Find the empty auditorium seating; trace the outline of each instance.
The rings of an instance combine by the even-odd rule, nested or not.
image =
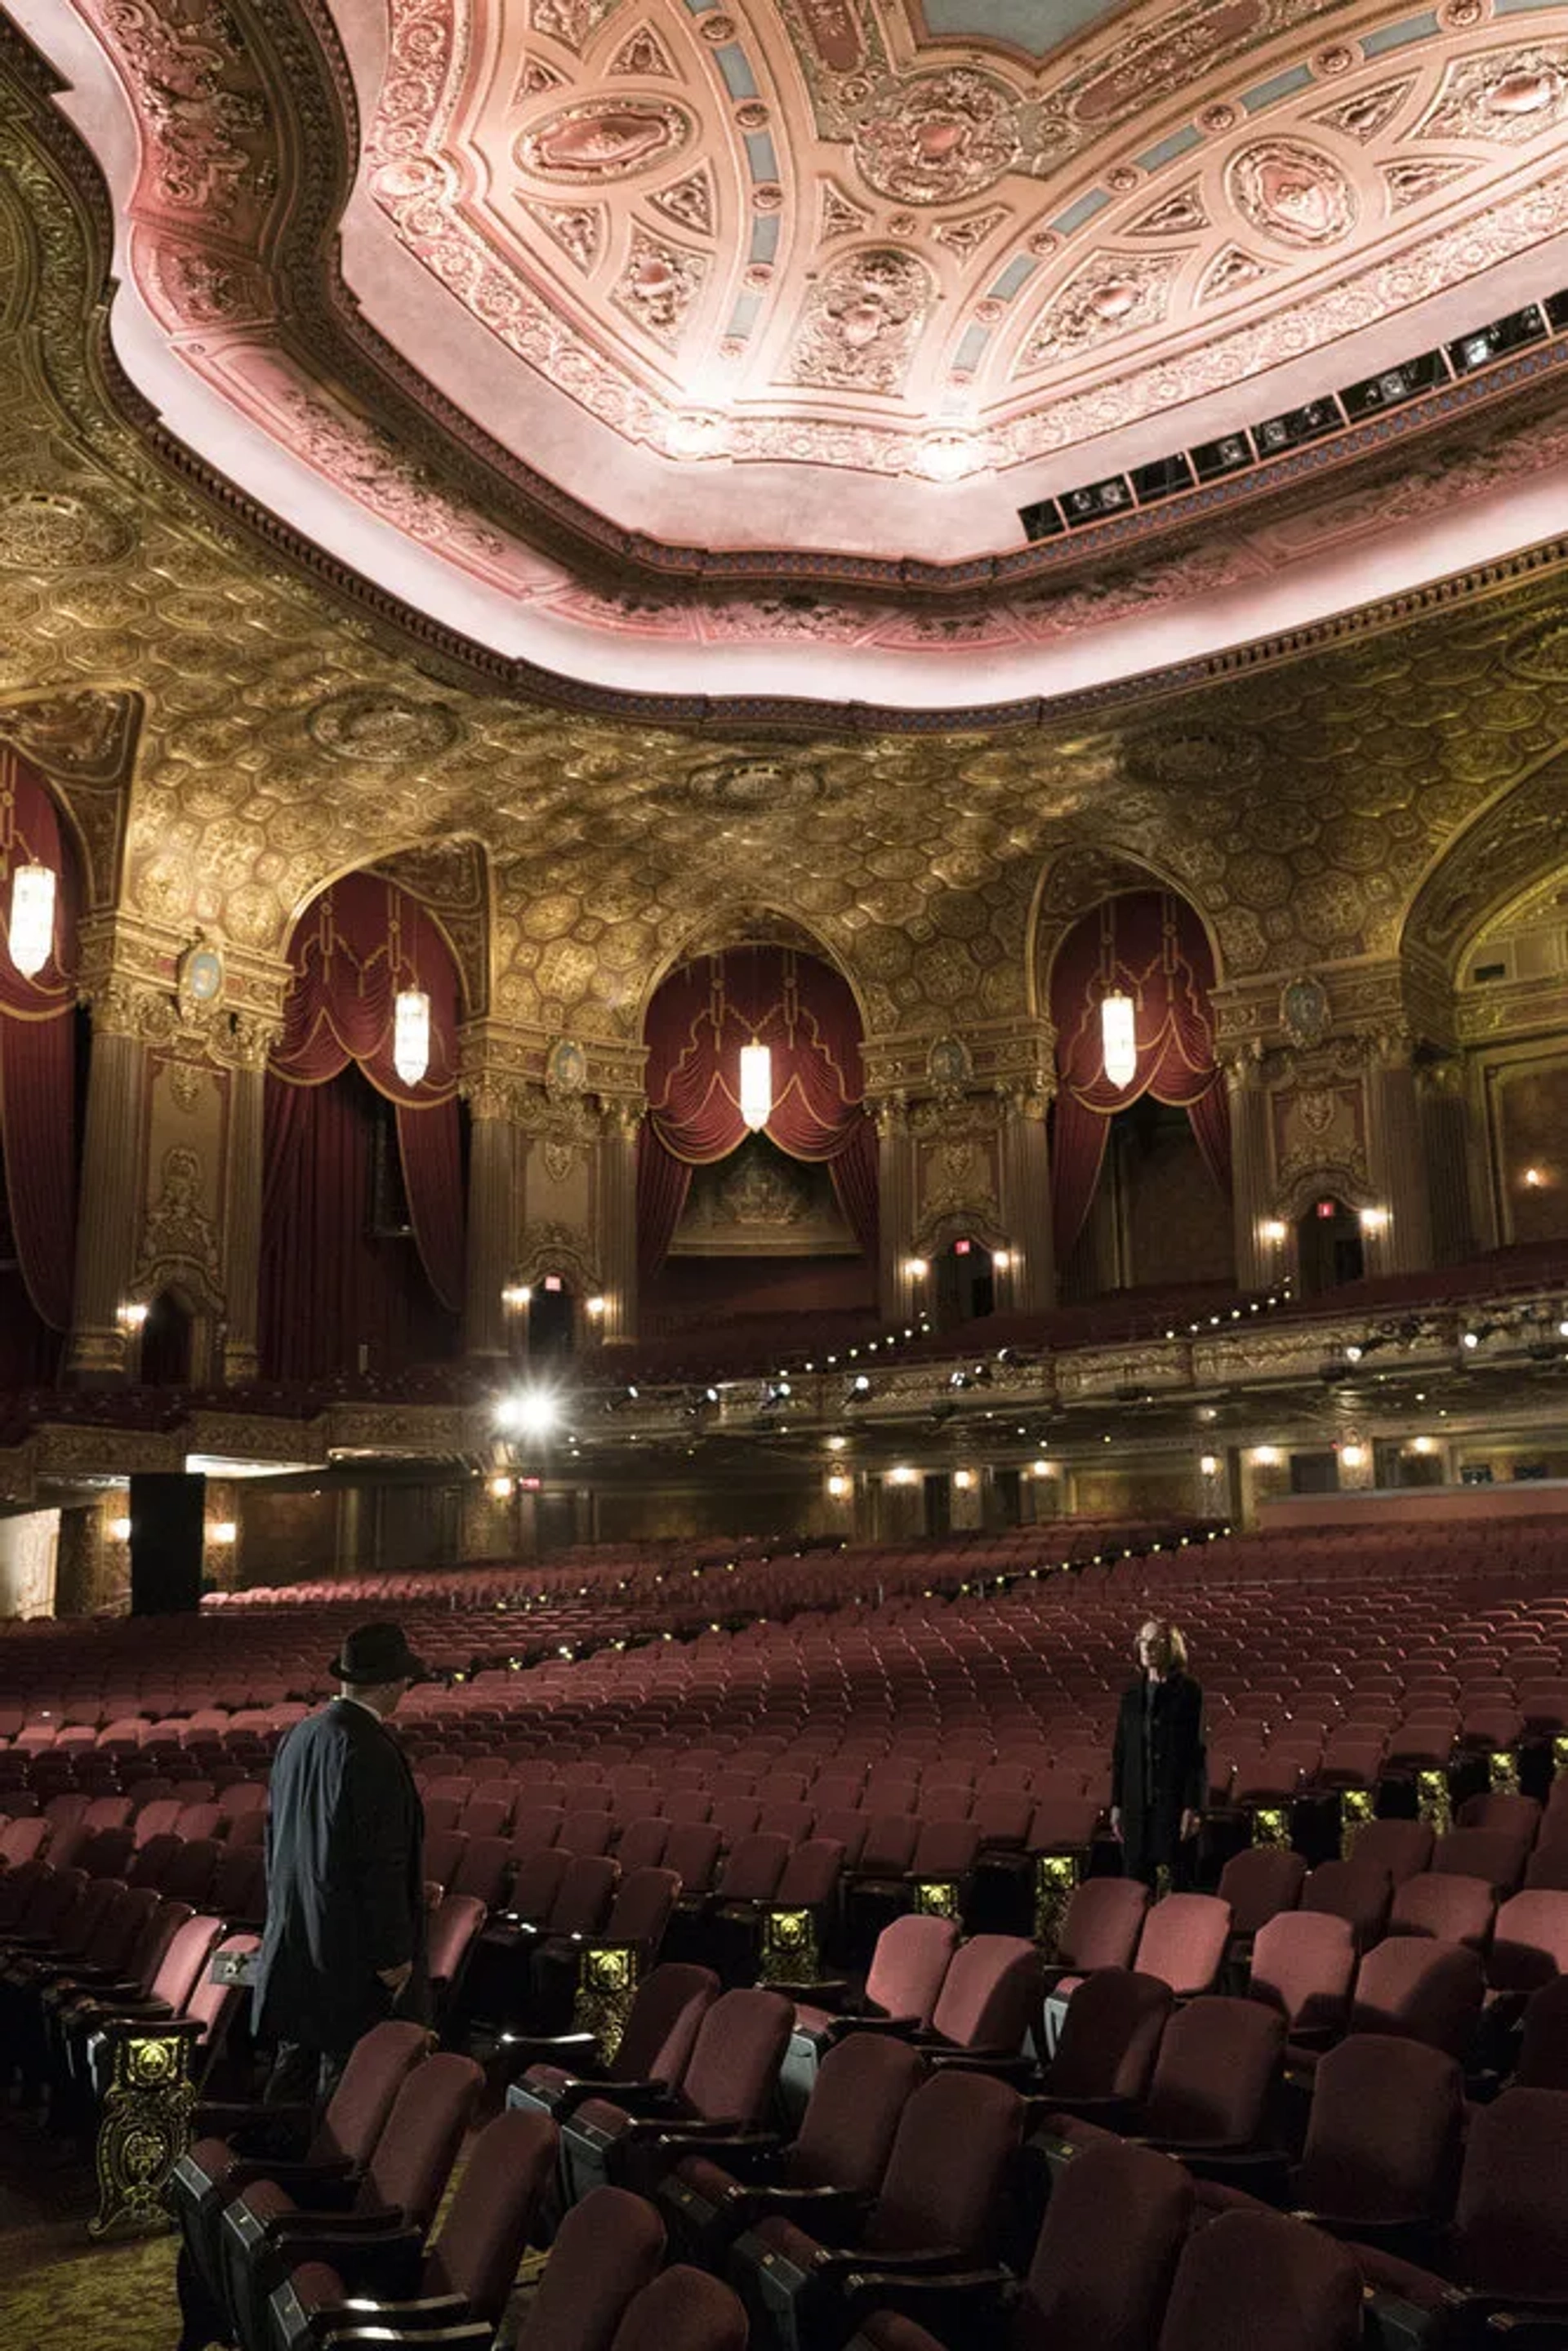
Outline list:
[[[563,2124],[563,2169],[573,2201],[599,2184],[627,2185],[642,2192],[655,2182],[681,2153],[680,2139],[699,2126],[706,2136],[717,2125],[727,2134],[762,2122],[778,2078],[792,2022],[792,2005],[776,1993],[753,1988],[725,1992],[703,2015],[678,2089],[607,2091],[578,2101]]]

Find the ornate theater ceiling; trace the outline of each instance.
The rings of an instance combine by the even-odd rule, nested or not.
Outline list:
[[[1558,413],[1568,308],[1510,362],[1388,391],[1393,369],[1568,287],[1568,7],[1481,0],[16,0],[12,13],[59,78],[58,106],[97,160],[119,211],[110,329],[116,358],[174,444],[357,578],[486,658],[685,714],[701,698],[778,697],[953,715],[1071,693],[1323,620],[1544,539],[1568,507],[1568,428]],[[1251,431],[1248,462],[1156,479],[1136,471]],[[1080,532],[1068,507],[1030,547],[1019,510],[1111,482]],[[1364,411],[1332,396],[1371,384]]]

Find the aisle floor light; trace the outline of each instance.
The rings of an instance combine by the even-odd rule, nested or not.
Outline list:
[[[7,944],[11,962],[21,976],[31,979],[44,967],[52,950],[57,880],[52,869],[38,862],[29,862],[18,866],[13,876]]]
[[[1108,1082],[1120,1088],[1131,1084],[1136,1071],[1135,1012],[1133,998],[1121,989],[1113,989],[1102,999],[1101,1013],[1103,1069]]]
[[[744,1122],[750,1130],[758,1131],[766,1126],[773,1107],[770,1048],[755,1040],[742,1049],[739,1059],[739,1106]]]
[[[420,988],[400,989],[394,1006],[393,1065],[400,1081],[409,1087],[416,1085],[426,1076],[430,1060],[431,1005],[429,995]]]

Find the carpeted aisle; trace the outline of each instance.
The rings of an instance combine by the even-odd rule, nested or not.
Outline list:
[[[170,2351],[180,2333],[174,2274],[177,2239],[171,2233],[100,2242],[87,2236],[87,2223],[97,2203],[91,2167],[79,2161],[61,2163],[59,2149],[25,2121],[9,2115],[0,2121],[0,2351]]]

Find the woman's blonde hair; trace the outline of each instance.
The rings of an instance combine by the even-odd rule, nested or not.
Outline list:
[[[1180,1628],[1166,1620],[1152,1617],[1140,1625],[1134,1645],[1134,1657],[1141,1663],[1141,1651],[1145,1640],[1159,1643],[1165,1651],[1167,1670],[1185,1670],[1187,1663],[1187,1647],[1185,1636]]]

